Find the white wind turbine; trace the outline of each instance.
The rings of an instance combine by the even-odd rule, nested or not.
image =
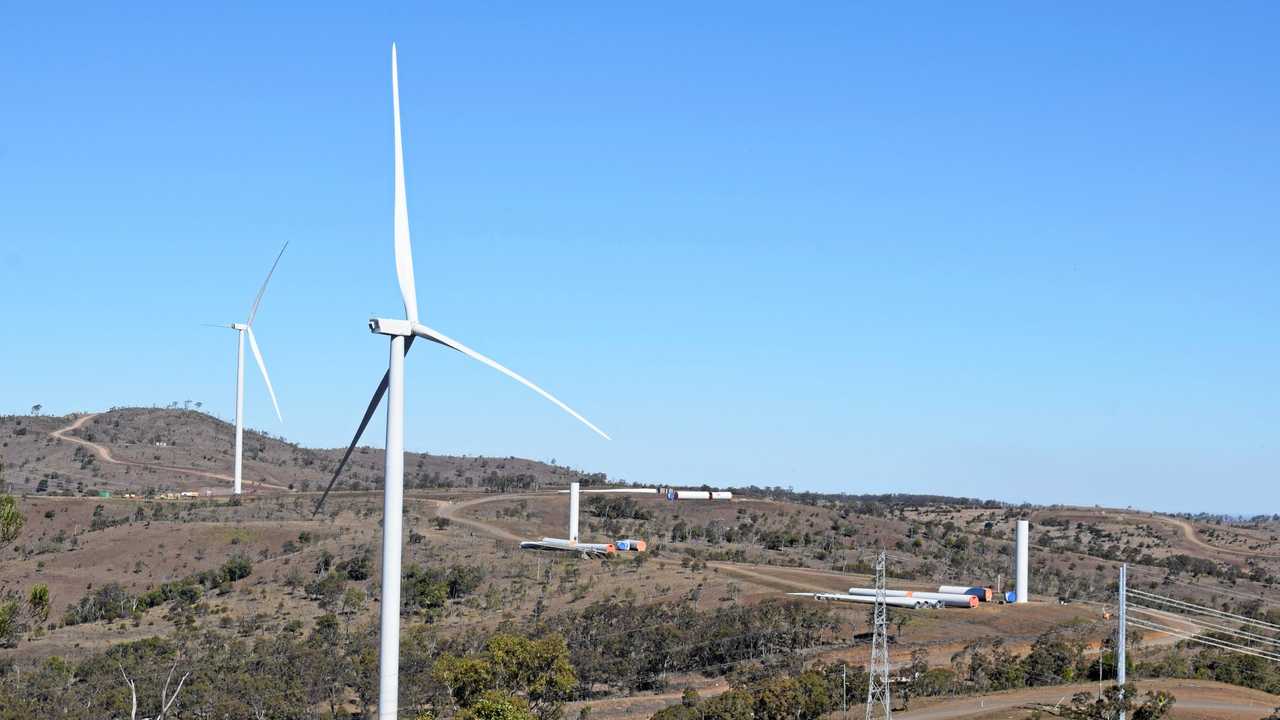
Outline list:
[[[277,416],[282,422],[282,418],[276,397],[259,347],[253,332],[252,326],[261,301],[271,277],[288,245],[287,241],[278,254],[268,274],[256,296],[247,319],[245,323],[233,323],[223,326],[236,330],[238,334],[235,415],[234,476],[233,493],[238,496],[242,491],[242,460],[244,381],[244,342],[247,335],[252,352],[263,377]]]
[[[380,720],[393,720],[397,717],[398,691],[400,598],[402,536],[404,439],[404,358],[416,338],[423,338],[460,352],[508,376],[544,397],[606,439],[608,435],[549,393],[510,369],[419,322],[409,229],[403,165],[396,46],[392,44],[392,74],[395,184],[394,191],[394,251],[397,277],[406,315],[404,320],[376,318],[369,320],[370,331],[390,337],[389,368],[375,392],[353,439],[313,513],[318,513],[384,395],[389,391],[386,427],[381,593],[379,716]]]

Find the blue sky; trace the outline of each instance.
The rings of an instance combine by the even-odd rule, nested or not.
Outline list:
[[[1127,505],[1185,511],[1280,512],[1277,188],[1280,180],[1280,59],[1276,4],[1079,3],[1067,7],[925,4],[910,9],[737,3],[409,4],[396,8],[147,5],[9,8],[0,36],[0,410],[65,412],[192,399],[227,418],[233,409],[234,335],[199,324],[242,320],[278,246],[292,241],[255,324],[286,420],[276,422],[260,377],[247,377],[248,424],[313,446],[344,444],[385,366],[387,345],[364,327],[368,316],[401,314],[392,261],[389,43],[398,42],[410,212],[423,320],[540,382],[615,436],[605,443],[520,386],[459,355],[423,346],[408,358],[407,446],[415,450],[544,458],[638,482],[765,484],[855,492],[931,492],[1045,502]]]

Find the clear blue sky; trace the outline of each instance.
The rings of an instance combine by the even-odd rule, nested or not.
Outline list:
[[[199,323],[241,321],[279,244],[292,241],[256,323],[286,420],[278,424],[256,369],[246,378],[248,424],[313,446],[344,444],[386,364],[387,344],[365,329],[368,316],[401,314],[391,255],[392,156],[388,46],[398,43],[418,293],[425,321],[540,382],[615,436],[605,443],[525,389],[460,355],[423,345],[408,358],[407,444],[416,451],[537,457],[643,482],[779,485],[855,492],[918,491],[1046,502],[1096,503],[1194,511],[1280,512],[1280,294],[1277,190],[1280,186],[1280,7],[1273,3],[1074,3],[1062,8],[938,3],[909,10],[737,3],[403,4],[398,8],[190,7],[184,3],[8,7],[0,35],[0,411],[24,412],[36,401],[55,413],[191,399],[228,418],[233,406],[234,335]]]

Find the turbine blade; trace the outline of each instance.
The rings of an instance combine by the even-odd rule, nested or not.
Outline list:
[[[247,333],[250,346],[253,354],[262,374],[278,418],[282,423],[283,421],[275,394],[261,353],[251,326],[247,326]]]
[[[584,424],[592,430],[607,440],[611,438],[599,428],[561,401],[529,380],[493,360],[442,334],[420,323],[414,323],[413,327],[415,335],[428,339],[456,350],[504,374],[529,388],[554,404]]]
[[[261,300],[264,294],[272,275],[289,243],[286,241],[279,252],[268,274],[256,296],[250,311],[246,325],[252,325]]]
[[[352,440],[338,464],[330,481],[314,508],[312,518],[316,516],[321,509],[328,495],[332,490],[345,466],[359,442],[371,419],[378,407],[389,386],[389,369],[384,375],[372,398],[356,431]],[[412,336],[408,336],[405,343],[405,355],[407,355],[415,338]]]
[[[398,83],[397,56],[395,44],[392,45],[392,67],[394,134],[395,142],[394,157],[395,177],[394,200],[394,250],[397,276],[407,319],[412,322],[418,321],[418,312],[406,197]]]

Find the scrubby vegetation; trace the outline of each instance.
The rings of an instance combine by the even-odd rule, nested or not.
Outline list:
[[[511,539],[563,527],[565,496],[525,491],[562,486],[570,479],[603,485],[605,477],[529,460],[412,455],[407,459],[406,538],[402,580],[402,699],[405,716],[488,720],[592,720],[624,694],[703,687],[659,714],[663,720],[806,720],[862,701],[867,675],[853,658],[867,657],[866,609],[783,600],[785,591],[835,589],[863,581],[881,547],[889,549],[891,583],[1007,582],[1012,559],[1012,524],[1019,518],[1034,522],[1035,592],[1049,601],[1112,598],[1119,561],[1130,563],[1132,587],[1280,625],[1280,612],[1270,593],[1280,568],[1280,525],[1272,518],[1183,518],[1097,509],[1014,506],[986,500],[910,495],[826,495],[773,488],[736,489],[737,503],[668,501],[662,496],[589,495],[584,502],[584,539],[644,538],[650,550],[599,561],[517,551]],[[9,442],[0,479],[17,481],[19,494],[0,506],[0,717],[126,717],[136,688],[140,717],[154,717],[172,699],[170,718],[265,717],[297,718],[368,717],[376,694],[379,500],[376,494],[343,493],[312,518],[313,497],[292,494],[331,469],[335,452],[303,448],[254,433],[246,467],[278,485],[230,503],[225,497],[162,497],[175,476],[146,468],[123,469],[48,434],[69,420],[41,417],[0,419],[0,442]],[[1025,618],[1003,610],[892,612],[895,699],[960,695],[1113,679],[1112,628],[1095,603],[1037,603]],[[226,424],[174,407],[163,411],[121,410],[96,417],[77,434],[118,445],[130,457],[218,471],[226,465]],[[1131,678],[1172,677],[1221,681],[1277,693],[1280,679],[1268,661],[1183,644],[1131,652]],[[380,454],[360,448],[347,490],[380,483]],[[1106,698],[1069,702],[1041,713],[1084,718],[1115,710]],[[139,497],[65,497],[98,493],[99,483],[140,489]],[[1144,716],[1140,696],[1129,717]]]

